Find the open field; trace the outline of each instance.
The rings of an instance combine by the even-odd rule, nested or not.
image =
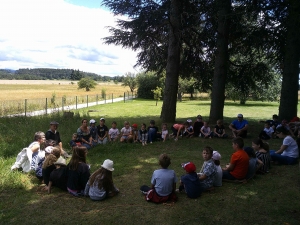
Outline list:
[[[87,109],[78,111],[73,118],[65,118],[58,114],[47,116],[26,118],[22,117],[10,118],[0,118],[0,188],[0,221],[4,224],[127,224],[160,224],[164,225],[185,224],[193,225],[204,224],[258,224],[271,225],[275,224],[292,225],[300,224],[300,192],[299,166],[281,166],[273,165],[268,175],[258,175],[246,184],[223,183],[223,186],[210,193],[204,193],[199,199],[189,199],[183,194],[178,194],[179,200],[174,204],[164,204],[158,205],[146,202],[139,191],[139,187],[144,184],[149,185],[153,170],[158,168],[158,156],[164,152],[170,155],[172,163],[169,168],[175,170],[178,179],[185,173],[179,164],[192,160],[200,171],[203,161],[201,154],[203,146],[210,145],[222,154],[221,165],[223,166],[228,162],[232,153],[231,139],[203,139],[199,138],[172,140],[165,142],[155,142],[151,145],[143,146],[139,144],[125,144],[115,143],[95,147],[89,151],[87,161],[91,166],[92,173],[108,158],[113,160],[115,170],[113,174],[114,183],[120,190],[120,194],[113,198],[100,202],[95,202],[86,197],[78,198],[54,188],[52,194],[49,195],[41,190],[40,184],[33,174],[26,174],[18,172],[9,172],[19,150],[30,143],[34,132],[38,130],[46,131],[50,120],[56,120],[60,123],[59,128],[65,150],[69,148],[67,143],[80,124],[82,118],[99,120],[100,116],[106,118],[106,124],[109,128],[112,121],[117,121],[119,130],[125,120],[139,124],[144,123],[148,125],[150,119],[154,119],[160,128],[161,122],[158,117],[161,109],[161,102],[155,107],[155,101],[141,100],[134,100],[126,103],[117,103],[91,107],[94,112],[88,113]],[[226,102],[224,111],[226,128],[238,113],[243,113],[245,118],[249,120],[249,136],[245,141],[245,146],[251,146],[251,141],[263,127],[259,120],[269,119],[271,115],[278,112],[278,103],[249,102],[246,106],[241,106],[237,103],[231,102]],[[184,101],[177,104],[177,121],[184,121],[188,118],[194,119],[199,114],[204,115],[204,121],[208,118],[210,101]],[[270,149],[278,149],[283,141],[279,139],[273,139],[269,141]],[[168,124],[169,130],[172,124]]]
[[[102,90],[105,89],[108,96],[112,94],[116,97],[123,96],[125,92],[131,91],[128,87],[121,86],[121,84],[116,84],[112,82],[98,83],[95,89],[91,89],[91,91],[87,92],[83,89],[78,89],[77,82],[73,81],[74,84],[71,84],[71,81],[45,80],[0,80],[0,101],[15,100],[33,99],[40,98],[51,98],[54,93],[56,94],[56,97],[71,96],[77,96],[92,95],[101,94]]]

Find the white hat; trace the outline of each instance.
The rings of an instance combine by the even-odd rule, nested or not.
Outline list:
[[[91,124],[93,124],[97,122],[93,119],[92,119],[88,122]]]
[[[191,123],[193,121],[191,119],[187,119],[187,122]]]
[[[53,163],[56,165],[61,165],[66,166],[66,160],[64,158],[60,157],[56,162]]]
[[[49,154],[51,154],[53,149],[53,146],[49,146],[45,148],[45,152]]]
[[[242,118],[243,116],[243,114],[239,114],[236,116]]]
[[[221,158],[221,156],[219,152],[217,151],[213,151],[213,154],[212,159],[215,160],[220,160]]]
[[[101,120],[105,121],[105,118],[100,118],[100,121],[103,121]]]
[[[106,159],[101,166],[102,167],[110,171],[114,171],[113,165],[113,161],[109,159]]]

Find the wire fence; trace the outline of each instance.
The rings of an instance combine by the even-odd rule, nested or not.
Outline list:
[[[124,92],[123,97],[118,96],[114,96],[114,94],[98,94],[94,95],[74,96],[70,96],[56,97],[55,95],[50,98],[38,98],[34,99],[14,100],[0,101],[0,117],[13,116],[32,116],[36,115],[49,114],[55,111],[57,112],[58,110],[63,111],[76,110],[76,109],[88,107],[100,104],[105,104],[123,101],[129,101],[137,97],[135,92]]]

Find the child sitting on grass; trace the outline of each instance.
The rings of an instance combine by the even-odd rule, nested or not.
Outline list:
[[[200,188],[201,192],[205,191],[212,187],[213,187],[214,178],[217,171],[216,170],[215,164],[213,160],[212,161],[213,149],[209,146],[205,146],[202,152],[202,156],[204,160],[203,166],[198,174],[198,175],[200,182]]]
[[[53,186],[57,187],[64,191],[67,191],[67,170],[66,161],[64,158],[60,157],[54,164],[56,168],[51,173],[49,178],[48,191],[49,195],[51,192],[52,185]]]
[[[186,124],[185,122],[185,129],[183,133],[183,136],[189,138],[189,137],[193,137],[194,134],[193,127],[191,124],[192,122],[193,121],[189,119],[188,119]]]
[[[148,133],[146,129],[146,124],[143,123],[141,126],[141,128],[138,132],[138,138],[139,142],[141,142],[143,146],[146,145],[147,145],[148,135]]]
[[[116,142],[118,140],[120,133],[119,129],[117,127],[117,123],[114,121],[113,121],[111,126],[112,126],[109,130],[108,134],[109,138],[109,141],[112,142]]]
[[[255,153],[253,149],[254,148],[249,147],[245,147],[244,150],[248,155],[249,157],[249,164],[248,171],[246,177],[246,179],[250,179],[250,178],[254,177],[255,174],[257,170],[258,170],[263,166],[263,162],[257,158],[256,157]]]
[[[71,141],[70,140],[69,144],[73,150],[73,147],[80,146],[81,146],[81,142],[78,137],[78,134],[77,133],[73,133]]]
[[[263,164],[261,168],[259,168],[258,173],[264,174],[269,172],[269,170],[271,166],[271,157],[269,151],[269,146],[268,144],[263,142],[261,139],[257,138],[252,141],[252,147],[254,150],[257,158],[263,162]]]
[[[204,122],[204,124],[202,128],[200,129],[201,137],[207,138],[211,138],[213,135],[213,133],[210,129],[208,122]]]
[[[217,125],[214,127],[213,136],[214,137],[227,138],[228,136],[225,132],[225,128],[223,124],[223,121],[221,120],[217,120]]]
[[[67,188],[68,192],[74,196],[78,197],[83,195],[86,184],[88,182],[90,175],[89,167],[86,163],[87,148],[83,146],[79,146],[81,147],[74,147],[71,160],[70,161],[67,167],[68,167],[68,175]]]
[[[131,127],[132,131],[132,134],[133,142],[136,142],[134,143],[138,142],[139,138],[138,131],[139,133],[138,128],[138,126],[135,122],[134,125],[133,123]]]
[[[61,153],[61,149],[57,146],[58,147],[53,147],[51,150],[51,152],[46,152],[45,155],[45,160],[42,166],[42,171],[43,181],[46,186],[45,186],[43,190],[48,191],[48,186],[51,172],[56,168],[54,163],[60,158]]]
[[[259,137],[259,138],[263,140],[267,140],[271,138],[272,138],[274,131],[272,127],[270,126],[270,122],[266,121],[265,124],[265,125],[264,129],[260,132]]]
[[[148,129],[148,140],[150,144],[155,141],[156,141],[157,137],[158,137],[157,132],[158,134],[158,128],[159,127],[155,126],[155,122],[156,121],[152,120],[151,119],[150,124],[147,129]]]
[[[162,125],[162,131],[157,133],[161,136],[162,141],[165,142],[166,141],[168,137],[168,132],[167,125],[168,124],[164,123]]]
[[[140,189],[145,196],[145,200],[157,203],[163,203],[169,201],[173,201],[174,203],[177,199],[177,197],[175,193],[177,178],[176,177],[175,171],[173,170],[168,169],[169,165],[171,164],[171,160],[169,156],[165,153],[160,155],[159,160],[159,164],[161,167],[161,169],[155,170],[153,173],[151,180],[151,188],[145,185],[143,185]]]
[[[103,200],[108,197],[112,197],[119,193],[119,191],[114,185],[112,177],[112,171],[114,171],[113,165],[113,161],[106,159],[98,170],[95,171],[91,176],[85,187],[84,194],[85,196],[89,196],[92,200],[97,201]]]
[[[131,142],[133,141],[132,132],[132,128],[130,126],[129,122],[125,121],[124,123],[124,127],[121,130],[121,137],[120,142]]]
[[[181,192],[184,190],[189,198],[196,198],[200,196],[201,194],[201,190],[200,181],[196,172],[196,167],[194,163],[190,162],[186,163],[181,166],[185,169],[186,173],[185,175],[181,176],[180,184],[179,188],[179,192]]]
[[[240,180],[245,179],[246,176],[248,171],[249,163],[249,157],[247,153],[243,150],[244,145],[244,141],[241,137],[237,137],[232,140],[232,147],[234,151],[234,152],[231,157],[230,163],[227,167],[222,169],[223,171],[222,179],[225,180]]]
[[[214,177],[213,186],[218,187],[222,186],[222,169],[220,165],[220,161],[221,157],[220,153],[217,151],[213,151],[213,154],[212,159],[214,162],[216,169],[216,173]]]

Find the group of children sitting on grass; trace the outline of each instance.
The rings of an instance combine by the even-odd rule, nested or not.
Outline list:
[[[226,138],[229,136],[225,133],[225,129],[222,120],[218,120],[216,125],[211,132],[208,122],[204,122],[201,115],[198,115],[196,120],[193,124],[191,119],[188,119],[185,123],[179,124],[174,124],[171,128],[173,133],[169,135],[168,127],[166,123],[162,123],[161,132],[156,125],[154,120],[151,120],[148,127],[143,123],[139,126],[135,123],[131,124],[127,121],[124,122],[124,127],[119,130],[115,121],[112,122],[110,130],[105,124],[105,119],[100,117],[100,122],[98,126],[96,126],[96,122],[93,118],[89,122],[90,126],[86,128],[84,133],[82,128],[78,128],[77,132],[72,135],[72,139],[69,143],[71,147],[80,146],[84,146],[88,149],[98,144],[105,144],[108,142],[116,142],[141,143],[143,146],[158,140],[165,142],[169,138],[173,138],[177,141],[179,137],[197,137],[210,138],[215,137]],[[81,123],[87,123],[87,119],[83,119]]]
[[[68,165],[62,156],[62,150],[55,140],[48,140],[45,142],[45,134],[42,132],[36,132],[34,138],[34,142],[20,152],[17,157],[16,163],[12,166],[12,170],[22,168],[24,172],[35,171],[37,177],[46,185],[43,189],[50,193],[53,185],[75,196],[88,196],[93,200],[102,200],[108,197],[116,195],[120,191],[115,187],[112,176],[113,166],[113,161],[109,159],[105,160],[99,169],[91,175],[89,166],[86,161],[86,157],[88,150],[85,146],[76,144],[72,149],[72,157]],[[185,192],[189,198],[196,198],[206,191],[222,185],[222,181],[245,182],[257,173],[263,174],[268,173],[272,161],[276,161],[287,164],[293,164],[298,161],[299,153],[297,144],[284,126],[276,127],[276,136],[284,139],[283,144],[278,151],[269,150],[268,144],[257,138],[252,141],[252,147],[244,147],[244,140],[240,137],[235,137],[232,141],[232,147],[234,151],[231,157],[230,162],[227,166],[221,169],[220,162],[221,156],[219,152],[214,150],[208,146],[204,147],[202,154],[204,161],[202,168],[197,172],[194,162],[182,163],[182,166],[187,173],[180,178],[178,192]],[[145,199],[156,203],[177,200],[176,188],[177,178],[174,170],[167,169],[171,163],[170,157],[166,154],[162,154],[159,158],[160,169],[154,171],[151,180],[151,188],[144,184],[140,189],[145,196]],[[125,130],[130,130],[129,122],[125,122],[121,132],[120,142],[129,141],[130,135],[133,136],[132,130],[127,136]],[[154,121],[151,122],[146,136],[142,137],[142,144],[146,144],[152,128],[157,132]],[[178,138],[178,133],[188,129],[181,129],[173,124],[173,137]],[[217,124],[223,130],[220,134],[224,135],[224,127],[221,123]],[[40,147],[44,142],[46,146],[44,150]],[[190,128],[191,125],[184,124],[184,128]],[[145,125],[142,125],[141,130],[146,130]],[[196,121],[201,122],[202,118],[198,117]],[[192,134],[197,136],[201,135],[201,128],[199,134]],[[169,134],[164,133],[165,137]],[[184,132],[180,133],[185,136]],[[163,135],[162,131],[159,135]]]

